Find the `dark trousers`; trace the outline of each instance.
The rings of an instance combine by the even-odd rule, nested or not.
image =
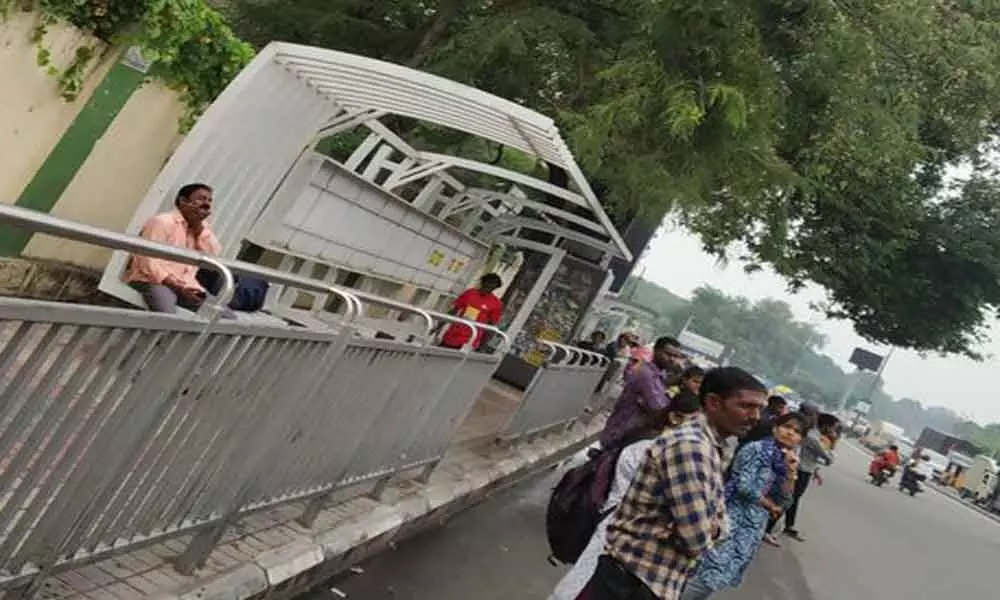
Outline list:
[[[791,504],[782,516],[775,519],[771,519],[768,524],[767,532],[772,533],[779,520],[783,517],[785,521],[785,531],[795,531],[795,526],[800,500],[807,490],[814,473],[809,472],[799,471],[796,480]]]
[[[577,600],[657,600],[652,591],[623,565],[608,555],[604,555],[599,558],[598,564],[592,577],[580,595]]]

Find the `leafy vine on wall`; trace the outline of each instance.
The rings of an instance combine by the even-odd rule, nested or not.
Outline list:
[[[80,46],[65,69],[61,69],[52,64],[50,51],[45,47],[44,40],[48,28],[59,19],[65,21],[118,49],[134,46],[141,48],[143,56],[152,66],[150,74],[179,92],[187,108],[181,124],[183,130],[189,128],[201,113],[254,56],[251,46],[236,37],[219,13],[207,6],[203,0],[0,0],[0,14],[8,14],[13,9],[36,11],[40,18],[32,37],[37,47],[37,57],[40,67],[57,79],[61,95],[70,102],[78,97],[91,62],[100,55],[97,46]]]

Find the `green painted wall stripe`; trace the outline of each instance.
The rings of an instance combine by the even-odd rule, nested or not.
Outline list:
[[[110,69],[32,179],[15,203],[20,206],[44,212],[49,212],[82,166],[97,142],[110,126],[136,89],[140,88],[145,76],[141,73],[119,62]],[[17,256],[21,254],[33,234],[3,226],[0,230],[0,255]]]

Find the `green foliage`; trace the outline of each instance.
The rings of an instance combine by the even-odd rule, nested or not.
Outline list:
[[[657,313],[658,335],[676,335],[687,322],[694,332],[725,344],[735,350],[732,362],[794,389],[801,396],[835,409],[854,379],[853,391],[847,401],[848,408],[861,401],[870,401],[873,406],[870,418],[888,421],[903,427],[914,440],[925,426],[961,436],[1000,456],[1000,423],[984,426],[963,419],[952,410],[937,406],[926,406],[908,397],[897,400],[883,390],[883,381],[871,373],[847,373],[831,358],[821,351],[826,340],[809,325],[796,321],[785,303],[770,298],[755,303],[743,297],[729,296],[709,287],[699,288],[688,302],[663,287],[639,278],[630,278],[622,290],[621,298]]]
[[[182,126],[189,127],[200,114],[224,89],[235,76],[249,63],[253,56],[252,47],[236,37],[219,13],[205,5],[202,0],[150,0],[147,11],[142,16],[134,42],[141,47],[146,58],[153,62],[155,74],[171,87],[180,91],[189,109]]]
[[[241,34],[258,45],[276,39],[326,46],[419,67],[489,91],[555,116],[583,167],[613,214],[639,213],[658,220],[673,206],[682,222],[701,236],[707,249],[720,255],[737,247],[756,269],[768,263],[795,288],[812,282],[829,290],[829,315],[851,319],[861,336],[919,350],[973,354],[991,310],[1000,307],[1000,268],[990,231],[1000,224],[992,206],[997,200],[985,156],[997,132],[1000,85],[1000,4],[978,0],[939,2],[931,0],[764,0],[750,3],[737,0],[492,0],[230,0],[228,4]],[[945,173],[959,163],[972,173],[972,183],[951,190]],[[462,144],[446,136],[432,136],[435,143]]]
[[[38,46],[38,63],[58,80],[61,93],[68,100],[76,99],[90,64],[96,56],[95,48],[80,47],[67,69],[59,70],[52,65],[49,50],[43,45],[46,28],[57,19],[61,19],[113,45],[137,45],[153,66],[153,74],[181,93],[188,109],[181,126],[187,128],[252,58],[252,48],[237,38],[219,14],[200,0],[38,0],[21,8],[39,10],[42,18],[32,37]]]
[[[630,277],[623,286],[619,297],[626,302],[647,310],[654,314],[656,318],[653,324],[654,333],[658,336],[663,335],[677,335],[683,326],[690,306],[689,301],[674,294],[666,288],[654,283],[638,277]]]

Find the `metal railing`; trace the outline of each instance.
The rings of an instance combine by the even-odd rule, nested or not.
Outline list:
[[[257,265],[215,258],[1,204],[0,223],[97,245],[215,269],[223,275],[223,292],[208,303],[206,319],[102,307],[0,297],[0,589],[36,582],[53,571],[156,540],[191,532],[198,535],[179,563],[189,572],[205,559],[227,524],[244,513],[293,500],[311,500],[307,513],[316,513],[334,490],[420,468],[426,476],[441,457],[499,361],[508,342],[498,329]],[[344,315],[315,311],[326,326],[304,327],[223,319],[221,313],[233,291],[233,272],[344,299]],[[502,349],[492,355],[429,346],[429,339],[409,341],[359,339],[351,325],[366,302],[411,312],[425,321],[425,339],[439,320],[461,324],[475,333],[484,328],[501,337]]]
[[[602,355],[566,345],[540,339],[536,340],[550,349],[547,360],[537,371],[526,391],[519,407],[499,433],[498,437],[503,440],[510,440],[573,424],[584,412],[594,395],[595,389],[610,364],[609,359]]]

